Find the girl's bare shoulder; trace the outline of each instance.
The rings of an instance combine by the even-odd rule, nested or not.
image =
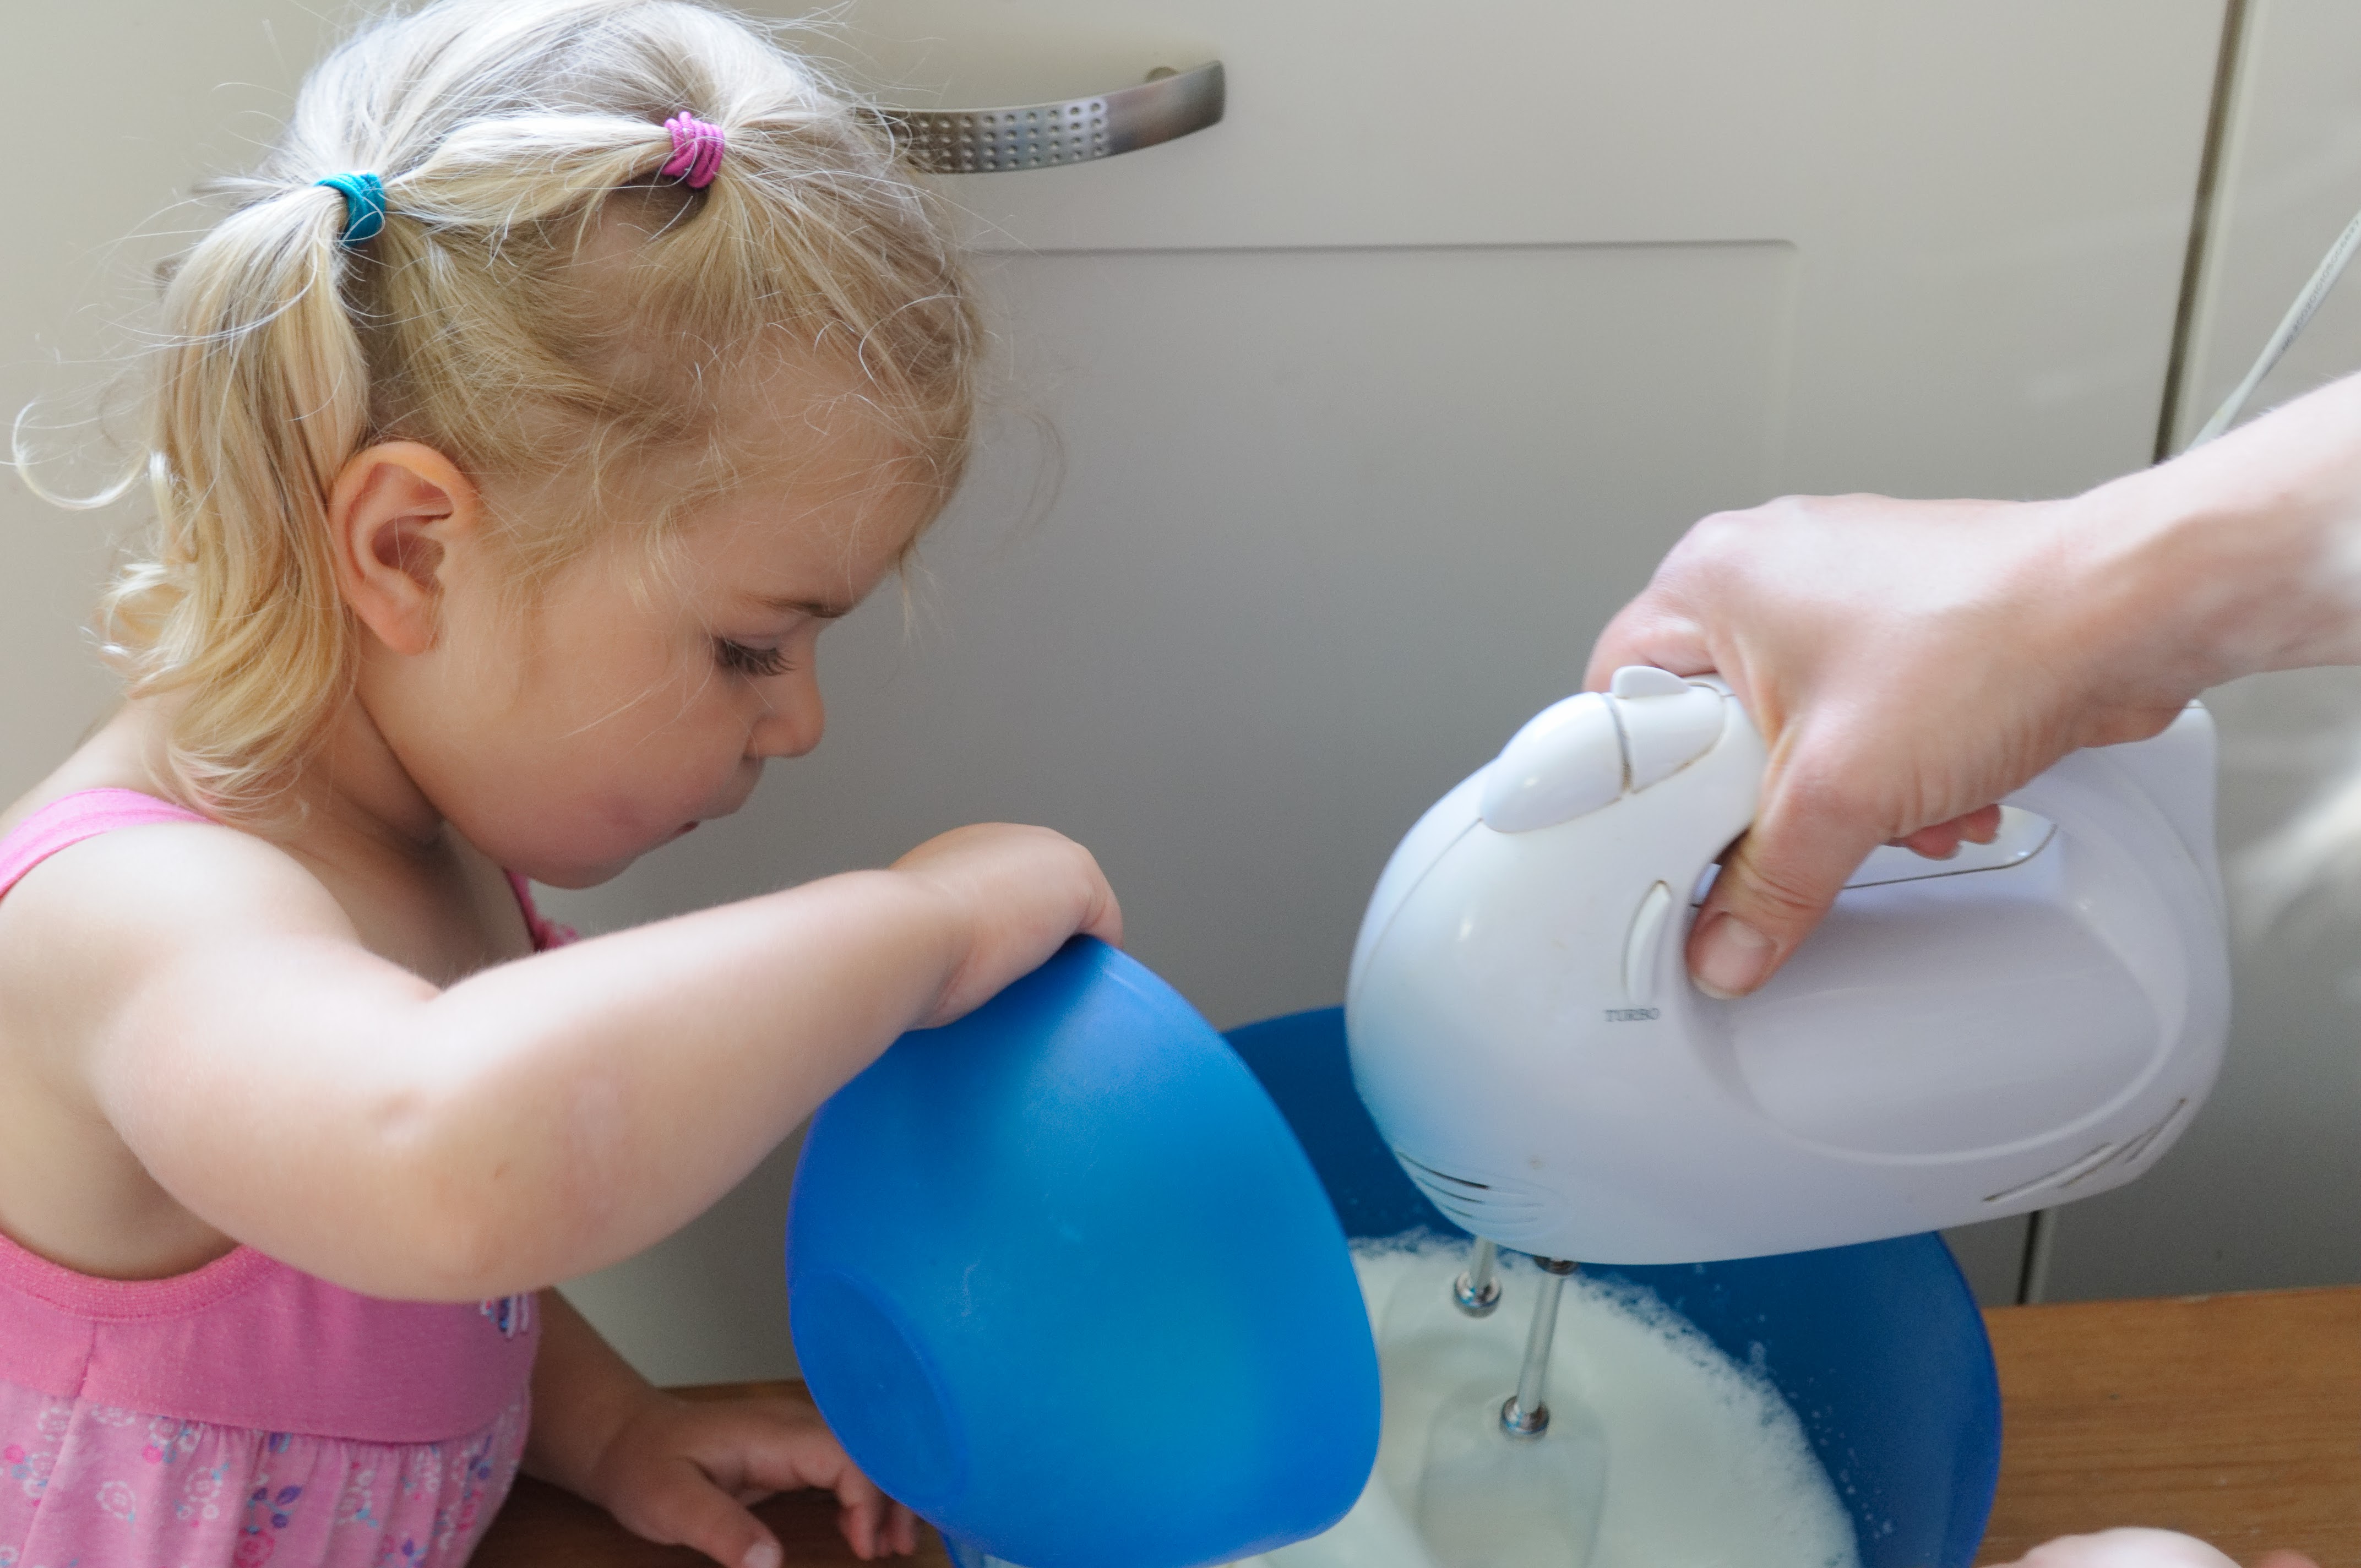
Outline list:
[[[170,947],[230,936],[241,928],[350,933],[352,927],[321,882],[287,849],[260,835],[209,820],[168,820],[112,828],[71,842],[29,870],[0,900],[0,977],[40,989],[63,958],[70,972],[137,958],[159,942]],[[0,812],[0,839],[49,806],[93,791],[130,791],[188,812],[193,809],[154,764],[156,717],[133,703],[99,727],[53,772]]]

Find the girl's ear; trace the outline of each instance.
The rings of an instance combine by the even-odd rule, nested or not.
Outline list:
[[[481,523],[481,504],[476,488],[451,461],[434,448],[415,442],[391,441],[368,446],[347,460],[329,495],[328,520],[338,588],[361,621],[391,652],[421,654],[435,645],[453,554],[473,541]]]

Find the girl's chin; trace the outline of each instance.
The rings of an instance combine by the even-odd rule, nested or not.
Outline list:
[[[556,889],[578,890],[600,885],[621,874],[644,855],[665,847],[687,836],[701,824],[697,819],[681,823],[667,833],[637,846],[620,858],[598,862],[554,865],[527,872],[530,880]]]
[[[554,888],[576,891],[599,886],[620,876],[645,854],[663,848],[681,836],[677,832],[666,838],[640,847],[618,858],[596,862],[553,865],[527,873],[532,881]]]

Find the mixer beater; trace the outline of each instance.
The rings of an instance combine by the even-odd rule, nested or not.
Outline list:
[[[1595,1415],[1577,1402],[1554,1422],[1546,1398],[1550,1357],[1566,1280],[1577,1268],[1572,1261],[1536,1257],[1536,1295],[1516,1387],[1502,1403],[1497,1382],[1477,1382],[1441,1406],[1431,1426],[1418,1497],[1419,1530],[1440,1568],[1582,1568],[1591,1554],[1604,1502],[1607,1471],[1606,1434]],[[1471,1319],[1488,1317],[1502,1298],[1496,1244],[1479,1239],[1466,1270],[1451,1286],[1453,1303]]]
[[[1576,1270],[1574,1262],[1537,1257],[1533,1260],[1544,1277],[1537,1297],[1517,1387],[1500,1410],[1499,1420],[1504,1431],[1516,1437],[1537,1438],[1547,1431],[1551,1416],[1544,1399],[1549,1357],[1566,1277]]]

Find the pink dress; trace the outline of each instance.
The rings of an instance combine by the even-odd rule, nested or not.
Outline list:
[[[532,1295],[460,1306],[373,1299],[314,1278],[244,1246],[190,1274],[151,1281],[116,1281],[75,1274],[0,1237],[0,1568],[371,1568],[461,1564],[510,1488],[524,1446],[537,1328]],[[141,793],[101,789],[58,799],[0,839],[0,896],[46,857],[104,831],[203,818]],[[544,923],[524,900],[538,947],[571,937]]]

